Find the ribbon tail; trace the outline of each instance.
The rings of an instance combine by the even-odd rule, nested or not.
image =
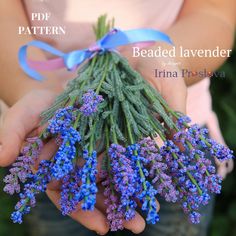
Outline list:
[[[18,55],[19,63],[21,67],[27,75],[35,79],[36,80],[41,81],[43,80],[43,76],[35,70],[50,70],[54,69],[61,68],[64,66],[64,62],[62,58],[53,59],[48,61],[35,61],[27,60],[27,50],[29,46],[33,46],[35,47],[43,50],[57,56],[62,57],[64,56],[64,53],[54,48],[48,44],[40,41],[35,40],[26,45],[22,46],[19,51]]]
[[[65,64],[63,58],[54,58],[56,59],[51,59],[47,61],[41,61],[27,60],[27,65],[28,63],[29,67],[35,70],[39,70],[46,71],[54,70],[62,68],[66,67],[65,66]]]
[[[19,51],[18,57],[19,61],[19,63],[24,72],[30,77],[34,78],[35,80],[42,81],[43,79],[42,75],[41,75],[36,71],[31,68],[30,67],[28,64],[26,59],[27,55],[27,48],[28,46],[26,45],[24,46],[22,46]]]

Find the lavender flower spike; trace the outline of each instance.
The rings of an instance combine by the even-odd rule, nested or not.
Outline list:
[[[102,185],[106,188],[104,190],[105,202],[104,202],[107,207],[106,211],[107,215],[107,220],[111,231],[116,231],[121,230],[125,227],[123,226],[124,216],[124,212],[119,208],[120,202],[118,197],[116,194],[114,187],[115,183],[114,183],[112,178],[110,178],[108,171],[103,170],[100,174],[103,179]]]
[[[4,188],[4,191],[9,194],[12,195],[15,193],[19,193],[20,191],[20,183],[25,183],[32,173],[32,169],[31,168],[35,163],[38,157],[43,146],[42,140],[37,137],[32,137],[34,138],[27,138],[27,143],[23,148],[20,156],[16,158],[16,162],[11,166],[13,166],[10,170],[10,174],[6,176],[5,176],[4,180],[3,180],[6,184]]]
[[[88,150],[83,151],[83,157],[86,161],[81,171],[81,181],[82,183],[80,187],[79,198],[80,201],[83,201],[82,205],[82,209],[85,210],[94,210],[94,208],[96,201],[96,194],[98,190],[96,184],[97,164],[97,154],[94,150],[90,156]]]
[[[83,93],[82,99],[83,103],[79,110],[83,113],[84,116],[90,116],[96,112],[97,112],[98,108],[98,105],[104,100],[102,96],[97,94],[91,89],[89,89],[84,95]]]
[[[139,142],[140,146],[140,154],[145,158],[150,161],[151,165],[151,168],[149,172],[149,176],[152,178],[152,183],[156,185],[154,185],[159,194],[168,202],[176,202],[178,198],[178,194],[179,194],[174,183],[173,182],[171,177],[168,172],[168,167],[162,155],[160,155],[160,152],[155,141],[149,137],[148,137],[146,138],[145,138]]]
[[[18,202],[15,207],[15,211],[12,213],[11,218],[14,223],[18,223],[21,224],[22,222],[22,218],[24,215],[29,213],[32,207],[34,207],[36,203],[36,199],[35,195],[41,193],[41,192],[45,192],[47,184],[51,181],[50,171],[49,171],[51,167],[51,161],[44,160],[40,163],[38,171],[32,176],[32,181],[29,183],[25,184],[24,188],[24,192],[19,194],[20,198]]]
[[[132,167],[132,161],[128,158],[125,155],[126,149],[120,145],[116,144],[111,144],[110,148],[109,149],[109,155],[111,159],[111,165],[113,176],[113,180],[115,184],[115,188],[118,193],[119,193],[121,197],[120,198],[121,203],[120,208],[124,209],[125,215],[125,220],[130,220],[134,218],[135,214],[135,209],[137,205],[133,198],[135,193],[136,193],[135,184],[135,173]]]
[[[137,197],[140,201],[142,204],[142,209],[147,215],[146,219],[147,223],[155,224],[155,223],[159,221],[159,216],[157,212],[157,208],[158,208],[155,196],[157,194],[157,190],[155,190],[151,183],[146,179],[148,177],[149,173],[147,169],[145,167],[149,162],[150,161],[140,155],[140,145],[138,144],[134,144],[127,147],[127,153],[128,157],[132,160],[133,164],[133,168],[135,172],[135,177]]]

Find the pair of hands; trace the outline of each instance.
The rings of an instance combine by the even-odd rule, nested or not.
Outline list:
[[[34,90],[27,94],[9,109],[4,116],[2,127],[0,127],[0,166],[7,166],[14,162],[19,153],[25,139],[30,136],[36,136],[40,131],[39,125],[41,112],[48,108],[53,102],[57,94],[49,90],[39,89],[41,90]],[[185,113],[186,109],[186,105],[187,89],[183,78],[154,78],[154,69],[177,70],[179,69],[175,66],[167,66],[170,68],[163,67],[163,60],[156,58],[151,60],[149,59],[142,58],[135,61],[134,60],[130,60],[135,69],[141,72],[145,79],[147,79],[161,94],[166,100],[169,105],[175,110]],[[97,202],[95,210],[91,212],[84,212],[78,205],[78,209],[70,215],[71,218],[88,228],[102,235],[106,234],[108,232],[109,228],[106,222],[106,207],[104,204],[104,198],[101,184],[98,183],[99,189],[97,197]],[[138,212],[134,219],[124,223],[125,228],[135,233],[139,233],[143,231],[145,227],[145,221]],[[59,208],[60,190],[60,184],[57,182],[53,182],[48,185],[46,193],[53,203]],[[44,146],[38,161],[45,159],[51,159],[58,149],[53,139]],[[101,163],[102,157],[99,157]],[[100,181],[98,177],[97,181]]]
[[[40,114],[52,104],[57,94],[49,90],[41,90],[34,90],[27,94],[9,109],[6,113],[4,117],[2,126],[0,130],[0,143],[1,147],[0,156],[0,166],[7,166],[14,162],[19,153],[23,143],[26,137],[36,135],[41,131],[38,125],[40,121]],[[175,79],[154,78],[154,69],[164,69],[162,63],[156,59],[152,59],[152,61],[142,58],[135,60],[128,55],[126,55],[134,68],[142,73],[145,78],[157,89],[161,92],[162,95],[167,101],[172,108],[185,113],[186,97],[187,90],[183,78]],[[73,212],[70,217],[91,230],[103,235],[108,232],[109,228],[106,222],[106,207],[104,204],[104,198],[101,184],[98,183],[99,191],[97,197],[97,201],[95,210],[91,212],[84,212],[79,206],[77,211]],[[145,227],[145,221],[138,212],[134,219],[124,223],[125,228],[135,233],[139,233],[143,231]],[[53,203],[59,208],[60,190],[60,184],[56,182],[52,182],[48,186],[46,193]],[[38,161],[45,159],[51,159],[58,149],[53,139],[44,146]],[[97,179],[98,182],[101,180]]]

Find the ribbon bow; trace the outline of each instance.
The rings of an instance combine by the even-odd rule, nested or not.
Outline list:
[[[107,51],[115,50],[117,47],[130,44],[147,42],[162,41],[172,45],[172,42],[169,37],[165,34],[159,31],[151,29],[138,29],[123,31],[117,29],[113,29],[104,36],[93,45],[85,49],[72,51],[68,53],[64,53],[44,42],[35,40],[21,47],[18,54],[19,63],[21,67],[27,75],[36,80],[42,81],[43,77],[35,70],[53,70],[66,67],[68,70],[72,70],[78,67],[82,63],[86,60],[89,59],[98,53],[101,53]],[[27,59],[27,50],[29,46],[32,46],[38,48],[57,56],[57,58],[44,61],[33,61]]]

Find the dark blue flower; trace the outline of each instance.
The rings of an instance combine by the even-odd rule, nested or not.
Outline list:
[[[147,215],[146,219],[148,223],[152,223],[153,224],[160,220],[157,211],[158,208],[155,196],[157,192],[151,184],[146,178],[150,175],[149,174],[148,170],[144,166],[151,162],[150,161],[142,156],[140,154],[140,145],[138,144],[134,144],[127,147],[127,156],[132,160],[136,185],[136,196],[140,201],[142,205],[142,209]]]
[[[218,160],[223,161],[228,160],[234,158],[233,153],[234,152],[227,147],[221,144],[216,142],[215,140],[209,139],[207,140],[208,142],[211,146],[209,148],[211,155],[217,158]]]
[[[83,151],[83,158],[85,159],[85,163],[82,168],[81,173],[81,181],[82,183],[80,187],[79,198],[80,201],[83,201],[82,205],[82,209],[85,210],[94,210],[94,208],[96,201],[96,194],[98,190],[96,185],[97,165],[97,154],[94,150],[90,156],[88,150]]]
[[[55,156],[54,157],[54,164],[51,171],[52,172],[52,176],[58,180],[59,180],[72,171],[74,167],[74,162],[73,162],[76,156],[76,144],[81,140],[79,132],[74,129],[75,128],[69,127],[61,132],[61,136],[62,142]]]
[[[53,118],[48,121],[48,125],[47,130],[52,134],[59,134],[63,131],[71,127],[72,123],[76,118],[76,113],[75,115],[76,110],[71,106],[67,106],[69,107],[62,108],[57,110]]]
[[[190,117],[186,116],[183,116],[179,117],[176,123],[177,127],[180,129],[181,129],[185,128],[187,124],[191,122],[191,121]]]
[[[17,211],[16,211],[11,214],[11,218],[13,222],[13,223],[17,223],[21,224],[23,222],[22,219],[23,216],[21,212]]]

